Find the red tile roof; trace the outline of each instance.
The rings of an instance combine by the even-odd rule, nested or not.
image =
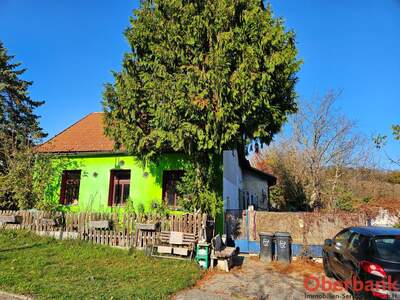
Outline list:
[[[114,144],[112,140],[105,136],[103,121],[104,113],[96,112],[88,115],[63,131],[48,141],[36,147],[37,152],[44,153],[58,153],[81,152],[111,152],[114,148]]]

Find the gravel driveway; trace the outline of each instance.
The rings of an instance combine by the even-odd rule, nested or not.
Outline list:
[[[322,292],[306,293],[304,286],[304,276],[311,274],[318,276],[323,276],[322,265],[314,263],[309,265],[295,262],[289,267],[273,264],[269,264],[259,261],[258,258],[244,257],[241,267],[236,267],[228,273],[220,271],[210,271],[191,289],[182,291],[174,296],[173,299],[180,300],[188,299],[192,300],[225,299],[316,299],[351,299],[350,295],[344,291],[322,295]]]

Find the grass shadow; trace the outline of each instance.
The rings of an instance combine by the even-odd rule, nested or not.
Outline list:
[[[8,252],[24,250],[28,249],[37,248],[39,247],[48,245],[50,243],[33,243],[35,244],[21,246],[17,247],[2,249],[0,249],[0,253],[4,252]]]

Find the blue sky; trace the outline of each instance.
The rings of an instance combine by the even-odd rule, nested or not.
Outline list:
[[[0,38],[8,49],[28,70],[24,77],[35,82],[30,91],[33,98],[47,102],[39,111],[43,128],[52,136],[90,112],[101,110],[101,95],[104,82],[112,81],[111,70],[120,70],[123,53],[129,49],[123,34],[133,10],[139,6],[138,1],[120,0],[116,1],[100,0],[70,1],[64,0],[0,0]],[[300,58],[304,59],[304,65],[298,75],[300,79],[297,90],[301,98],[310,98],[329,89],[343,90],[338,104],[347,116],[357,122],[359,130],[368,136],[378,133],[389,134],[391,124],[400,123],[400,0],[363,0],[341,1],[315,0],[271,0],[275,16],[281,16],[285,19],[287,28],[296,30]],[[390,141],[387,149],[390,154],[400,156],[399,142]]]

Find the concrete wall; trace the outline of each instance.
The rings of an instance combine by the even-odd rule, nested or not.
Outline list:
[[[312,245],[319,245],[323,244],[325,239],[331,238],[344,228],[352,226],[363,226],[367,225],[367,217],[365,214],[343,213],[320,213],[316,212],[310,213],[288,213],[256,212],[256,232],[269,231],[275,232],[278,231],[287,231],[292,235],[293,243]]]
[[[227,234],[232,235],[235,240],[243,240],[248,239],[251,241],[259,241],[259,232],[290,232],[294,244],[315,245],[322,245],[327,238],[331,238],[342,229],[351,226],[363,226],[367,225],[368,221],[367,215],[363,213],[358,214],[352,213],[321,213],[315,212],[311,213],[299,212],[271,212],[253,211],[249,210],[244,212],[236,211],[227,213],[225,217],[226,223],[225,229]]]

